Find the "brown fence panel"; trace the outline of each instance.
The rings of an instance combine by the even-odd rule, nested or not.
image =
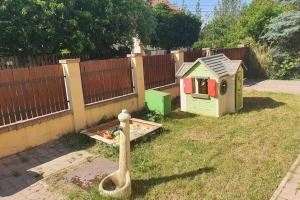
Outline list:
[[[206,55],[206,51],[201,49],[198,50],[185,52],[184,53],[184,62],[193,62],[199,58],[207,56]]]
[[[79,58],[83,61],[88,60],[90,59],[90,55],[86,53],[87,54],[75,55],[68,54],[64,55],[58,55],[52,54],[43,55],[32,57],[21,58],[16,56],[4,57],[0,56],[0,69],[23,68],[21,67],[35,67],[49,65],[53,65],[58,64],[60,59]]]
[[[80,62],[81,75],[84,100],[85,104],[88,104],[101,101],[128,94],[133,93],[133,85],[131,63],[131,58],[120,58],[118,59],[99,60]]]
[[[165,55],[145,56],[143,58],[144,73],[145,89],[149,89],[166,85],[170,84],[175,83],[175,64],[174,55],[172,54],[169,54]]]
[[[213,49],[213,54],[223,53],[225,55],[230,59],[233,60],[243,60],[243,61],[245,64],[247,66],[249,62],[249,48],[247,47],[243,47],[241,48],[227,48]]]
[[[29,68],[7,69],[0,70],[0,126],[14,123],[15,122],[26,120],[68,109],[68,104],[65,87],[63,71],[60,65],[50,65],[46,66]]]

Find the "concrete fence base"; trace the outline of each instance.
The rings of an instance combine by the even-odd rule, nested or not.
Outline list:
[[[97,123],[103,118],[110,118],[120,113],[123,108],[127,109],[130,113],[141,110],[144,106],[145,90],[143,64],[143,58],[141,54],[130,55],[133,69],[133,80],[135,88],[134,93],[86,105],[84,104],[79,59],[69,59],[60,61],[61,67],[63,68],[66,79],[66,87],[70,108],[67,110],[24,121],[22,121],[12,124],[6,126],[0,127],[0,158],[20,152],[32,147],[45,143],[58,138],[65,134],[79,132],[80,130]],[[171,94],[172,98],[179,96],[179,86],[177,82],[157,89],[158,90],[167,92]],[[183,52],[179,51],[174,52],[177,59],[176,69],[183,61]]]

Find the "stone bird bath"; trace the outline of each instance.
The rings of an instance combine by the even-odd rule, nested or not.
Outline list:
[[[116,198],[129,198],[131,195],[131,186],[130,167],[131,169],[130,162],[130,132],[129,121],[131,117],[127,110],[125,108],[118,116],[120,123],[120,134],[119,157],[119,169],[106,177],[100,182],[99,189],[100,194],[104,196],[108,196]]]

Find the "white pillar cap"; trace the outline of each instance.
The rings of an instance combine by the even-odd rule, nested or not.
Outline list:
[[[118,116],[118,118],[120,122],[124,122],[130,120],[131,117],[127,110],[128,109],[123,109],[122,111]]]

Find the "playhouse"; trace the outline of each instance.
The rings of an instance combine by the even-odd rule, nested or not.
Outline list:
[[[212,56],[200,58],[192,63],[183,63],[176,73],[176,77],[180,78],[180,92],[181,110],[184,111],[197,114],[219,117],[227,113],[233,113],[239,110],[243,107],[243,96],[242,92],[243,86],[243,75],[245,67],[244,63],[240,60],[231,60],[223,54],[218,54]]]

